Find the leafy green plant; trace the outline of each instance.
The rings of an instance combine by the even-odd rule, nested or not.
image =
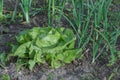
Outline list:
[[[21,7],[23,12],[26,19],[26,22],[29,23],[30,23],[29,16],[29,10],[31,7],[32,0],[21,0]]]
[[[56,28],[56,29],[49,27],[42,28],[38,27],[35,27],[35,28],[28,30],[23,31],[16,37],[17,43],[17,45],[13,46],[12,54],[10,55],[18,57],[17,62],[20,65],[24,65],[28,66],[31,71],[35,64],[39,64],[48,62],[51,66],[53,68],[57,68],[65,64],[65,63],[69,63],[75,59],[75,58],[79,58],[81,56],[80,52],[83,50],[79,49],[74,49],[75,39],[76,39],[74,33],[73,34],[72,30],[63,28]]]

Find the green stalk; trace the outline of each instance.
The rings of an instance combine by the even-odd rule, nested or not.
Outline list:
[[[31,6],[32,0],[21,0],[21,6],[26,19],[26,22],[29,23],[30,23],[29,16],[29,10]]]
[[[94,4],[92,3],[94,5],[91,7],[95,7],[95,9],[93,17],[94,23],[93,21],[94,28],[93,32],[94,31],[92,39],[93,39],[93,45],[92,49],[93,47],[92,56],[93,56],[92,63],[95,62],[95,61],[100,55],[104,49],[106,49],[110,50],[111,56],[111,60],[113,64],[115,60],[114,52],[115,54],[115,50],[114,46],[116,45],[112,46],[114,44],[109,42],[111,42],[111,40],[109,38],[114,36],[110,36],[112,35],[111,33],[113,32],[107,31],[111,28],[109,27],[108,26],[108,17],[107,19],[108,14],[108,10],[112,0],[106,0],[108,1],[102,0],[99,1],[96,1]],[[100,45],[103,45],[103,41],[106,41],[107,44],[104,44],[104,46],[102,49]],[[114,32],[114,28],[112,28],[113,30]],[[101,49],[101,51],[98,50]],[[90,1],[92,2],[92,0]]]
[[[3,0],[0,0],[0,17],[4,16],[3,15]]]
[[[21,0],[16,0],[16,2],[14,10],[11,21],[13,21],[14,23],[15,19],[17,10],[17,8],[19,4],[19,1]]]
[[[89,25],[91,21],[91,18],[94,10],[94,8],[91,9],[91,11],[89,7],[90,4],[89,1],[86,3],[87,4],[87,6],[85,6],[85,7],[87,7],[87,14],[86,14],[86,17],[84,17],[83,9],[85,9],[84,6],[83,7],[84,3],[81,1],[81,5],[80,8],[81,10],[80,10],[80,13],[82,13],[82,14],[78,14],[82,16],[77,17],[81,19],[78,19],[78,21],[76,22],[76,25],[79,22],[79,26],[78,26],[78,29],[81,29],[81,33],[79,33],[79,30],[78,30],[78,32],[80,36],[80,38],[79,38],[78,47],[82,47],[83,45],[85,45],[85,44],[88,45],[86,44],[86,40],[88,40],[87,42],[89,42],[91,36],[91,34],[87,34],[88,31],[89,31],[90,28],[89,28]],[[81,8],[83,8],[82,10]],[[84,18],[84,21],[83,21]],[[81,20],[81,23],[80,20]],[[90,37],[87,36],[90,36]],[[80,28],[80,27],[82,27]],[[92,30],[92,29],[91,29]],[[92,32],[92,31],[91,32]]]
[[[50,11],[51,7],[51,0],[48,0],[48,25],[51,26],[51,9]]]
[[[62,15],[60,14],[63,13],[64,8],[65,4],[65,1],[63,0],[64,1],[60,0],[50,0],[45,2],[48,2],[48,24],[49,26],[53,26],[54,21],[56,21],[56,23],[57,25],[55,26],[59,26]],[[60,13],[59,14],[59,12],[60,12]],[[56,17],[57,17],[57,18],[56,19]]]
[[[104,13],[103,14],[104,26],[106,27],[106,31],[108,27],[108,16],[107,18],[108,14],[108,10],[112,2],[112,0],[108,0],[107,2],[106,0],[106,4],[103,9]]]
[[[65,5],[66,1],[61,1],[63,2],[59,1],[58,3],[59,3],[60,9],[58,8],[57,10],[56,8],[56,13],[59,14],[57,23],[57,27],[60,27],[60,24],[62,16],[60,13],[64,13],[63,12]]]
[[[106,42],[110,50],[111,54],[111,60],[110,65],[114,64],[115,60],[115,54],[114,56],[115,51],[113,47],[111,45],[109,39],[108,40],[104,33],[101,33],[99,30],[95,29],[95,31],[96,31],[101,35],[99,36],[103,36],[102,37]]]
[[[52,0],[52,16],[54,16],[55,12],[55,2],[56,1]]]

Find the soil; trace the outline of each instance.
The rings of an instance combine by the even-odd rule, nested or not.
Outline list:
[[[51,69],[48,64],[46,64],[36,65],[32,72],[26,68],[24,68],[20,70],[17,72],[16,67],[16,65],[14,61],[12,61],[3,69],[1,66],[0,69],[0,75],[7,74],[10,76],[11,80],[120,80],[120,64],[118,60],[115,65],[111,66],[107,66],[108,60],[104,58],[100,59],[94,63],[91,63],[91,57],[93,57],[89,54],[91,54],[89,47],[84,53],[85,54],[82,60],[75,60],[71,63],[61,67],[57,69]],[[15,42],[15,35],[17,35],[20,31],[31,28],[35,26],[47,26],[47,16],[43,13],[41,13],[35,16],[32,16],[31,21],[31,25],[21,24],[15,24],[3,25],[5,24],[0,25],[0,53],[4,52],[4,51],[9,54],[10,50],[11,50],[11,46],[8,45]],[[61,26],[67,26],[65,21],[63,19]],[[118,48],[120,44],[120,43],[118,40]],[[12,10],[13,7],[14,6],[10,6]],[[11,1],[13,0],[9,0],[7,1]],[[13,3],[9,3],[10,4],[12,4]],[[112,79],[109,78],[112,77]],[[7,4],[8,4],[8,2],[6,3]],[[117,9],[118,11],[118,6]],[[0,79],[1,80],[1,77]]]

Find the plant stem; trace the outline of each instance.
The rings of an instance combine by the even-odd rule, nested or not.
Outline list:
[[[0,16],[3,16],[3,0],[0,0]]]

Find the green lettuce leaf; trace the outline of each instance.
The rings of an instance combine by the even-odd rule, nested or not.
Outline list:
[[[17,45],[15,45],[14,49],[11,51],[15,54],[13,55],[16,56],[25,64],[28,65],[30,70],[32,70],[36,63],[37,64],[44,63],[46,62],[50,64],[52,68],[57,68],[65,64],[65,63],[69,63],[75,59],[81,56],[82,55],[78,55],[82,52],[79,50],[74,48],[76,38],[72,30],[71,29],[59,28],[46,27],[42,28],[38,27],[34,27],[34,28],[23,31],[18,34],[18,36],[16,36]]]

